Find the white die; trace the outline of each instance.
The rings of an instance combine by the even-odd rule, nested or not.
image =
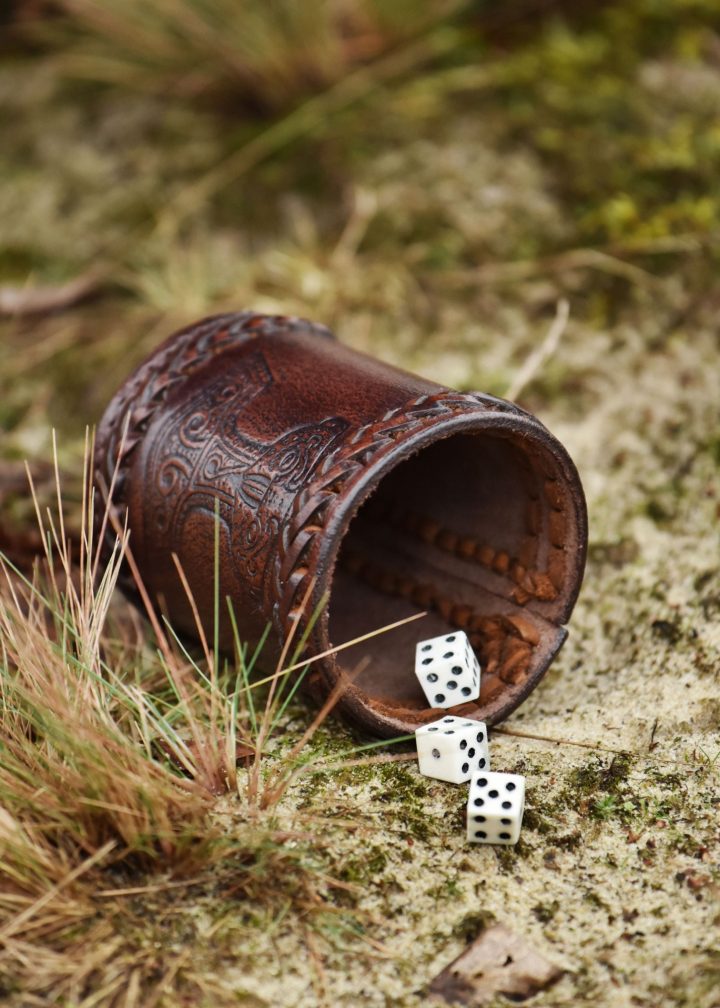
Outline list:
[[[494,844],[516,844],[519,838],[524,809],[525,789],[525,778],[521,775],[494,772],[473,774],[470,786],[467,810],[467,837],[470,842]]]
[[[464,783],[481,770],[489,770],[490,762],[486,726],[482,722],[451,716],[446,717],[417,729],[415,733],[420,773],[426,776],[454,783]]]
[[[431,707],[450,707],[478,698],[480,691],[480,666],[464,631],[454,631],[442,636],[419,642],[416,647],[415,673]]]

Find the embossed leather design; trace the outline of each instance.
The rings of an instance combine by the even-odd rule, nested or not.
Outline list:
[[[109,405],[98,430],[96,462],[100,483],[113,489],[113,506],[129,518],[132,552],[150,594],[183,633],[197,633],[172,555],[182,564],[207,631],[213,627],[214,557],[218,546],[222,645],[232,644],[225,603],[229,598],[243,638],[254,643],[272,623],[266,663],[277,654],[284,638],[303,617],[302,600],[309,594],[304,616],[328,600],[310,638],[309,652],[319,653],[412,612],[429,610],[426,619],[315,663],[305,685],[320,698],[343,677],[348,679],[337,709],[372,733],[392,736],[438,715],[427,707],[412,672],[414,640],[460,626],[468,632],[485,668],[481,701],[456,708],[495,723],[508,714],[537,683],[566,635],[564,627],[579,589],[585,557],[586,523],[583,495],[575,468],[561,445],[536,419],[512,404],[481,393],[457,393],[343,347],[325,328],[303,320],[243,313],[207,319],[172,336],[128,379]],[[122,584],[133,597],[134,587],[126,575]]]

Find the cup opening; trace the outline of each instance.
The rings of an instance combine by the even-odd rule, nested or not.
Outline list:
[[[526,431],[497,430],[452,434],[426,446],[384,475],[353,517],[342,540],[332,581],[328,617],[328,635],[333,644],[346,642],[423,610],[424,618],[346,649],[337,658],[341,669],[352,675],[355,690],[368,705],[418,723],[438,717],[438,710],[429,707],[414,673],[415,643],[457,628],[466,631],[483,670],[481,698],[452,708],[479,716],[511,702],[507,694],[523,694],[523,685],[544,667],[565,636],[560,624],[572,606],[578,588],[576,544],[579,539],[578,521],[560,459],[538,441],[530,442]]]

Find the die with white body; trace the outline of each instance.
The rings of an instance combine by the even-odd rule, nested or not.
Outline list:
[[[454,631],[442,636],[419,642],[416,648],[415,672],[430,706],[444,708],[454,706],[478,698],[480,691],[480,665],[464,631]]]
[[[521,775],[493,772],[485,773],[473,773],[470,785],[467,813],[467,838],[469,842],[514,845],[519,839],[524,808],[525,790],[525,779]]]
[[[415,733],[420,773],[426,776],[454,783],[464,783],[480,771],[488,771],[490,764],[486,724],[481,722],[454,716],[448,716],[417,729]]]

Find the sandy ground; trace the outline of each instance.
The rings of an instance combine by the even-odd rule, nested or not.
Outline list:
[[[299,810],[321,816],[331,869],[361,892],[334,896],[338,920],[309,931],[301,913],[229,905],[208,886],[163,901],[135,900],[131,908],[147,929],[125,937],[180,956],[177,981],[159,1003],[285,1008],[428,1005],[425,987],[491,919],[504,923],[565,971],[558,983],[529,1002],[536,1008],[718,1008],[720,1002],[720,355],[716,254],[711,241],[669,237],[649,231],[646,256],[611,249],[593,257],[561,179],[491,101],[476,114],[466,101],[444,120],[420,84],[401,99],[389,93],[378,121],[377,150],[358,162],[343,198],[341,227],[324,228],[320,206],[288,186],[278,228],[260,239],[216,220],[176,238],[156,231],[116,267],[117,286],[89,305],[45,318],[9,319],[1,323],[3,458],[49,458],[51,426],[60,427],[62,462],[77,471],[84,424],[95,422],[113,388],[136,360],[178,325],[229,307],[302,314],[330,324],[348,344],[454,387],[504,393],[545,336],[562,297],[571,313],[558,345],[518,396],[566,444],[581,473],[589,506],[590,546],[586,577],[564,648],[540,686],[502,728],[529,736],[492,735],[494,767],[527,775],[527,809],[522,839],[514,850],[467,846],[463,834],[464,789],[421,778],[412,762],[348,769],[299,783],[280,806],[289,821]],[[113,221],[158,198],[148,179],[165,157],[148,140],[160,113],[132,98],[111,100],[100,131],[89,133],[72,102],[38,128],[26,110],[57,98],[42,74],[20,89],[8,69],[0,73],[0,99],[13,114],[19,154],[30,150],[22,200],[6,190],[2,248],[14,250],[32,234],[47,262],[64,253],[64,214],[78,262],[100,256],[101,200],[113,202]],[[632,74],[633,100],[645,102],[648,159],[685,116],[716,114],[720,77],[714,64],[668,53],[643,60]],[[192,172],[215,142],[208,120],[177,109],[162,128],[195,137],[186,154]],[[63,195],[71,166],[56,155],[70,143],[75,151],[72,183],[88,195],[75,211]],[[327,722],[320,739],[332,752],[357,743],[338,722]],[[237,803],[223,798],[217,813],[230,830],[243,813]],[[307,724],[309,709],[299,704],[286,728],[290,734]],[[557,48],[570,65],[578,53],[567,40]],[[609,155],[610,166],[622,163],[624,148]],[[586,143],[569,128],[564,143]],[[552,249],[575,249],[556,262]],[[406,125],[409,107],[420,125]]]
[[[423,781],[412,764],[377,770],[360,786],[346,770],[341,791],[327,796],[341,814],[369,816],[373,826],[347,839],[347,856],[364,862],[362,907],[378,922],[370,931],[392,958],[345,957],[326,963],[330,1004],[418,1005],[427,1003],[422,986],[459,953],[487,916],[505,923],[567,971],[557,985],[533,999],[533,1005],[672,1006],[707,1008],[720,1004],[719,760],[720,589],[717,528],[719,497],[716,426],[720,367],[715,333],[698,325],[692,332],[658,338],[653,350],[630,323],[611,334],[571,322],[561,350],[570,370],[592,360],[593,379],[581,415],[569,416],[562,403],[541,410],[542,419],[566,442],[579,466],[588,495],[591,534],[590,561],[567,644],[542,684],[503,728],[565,740],[559,744],[493,735],[494,767],[527,774],[528,814],[520,845],[514,851],[467,847],[463,839],[464,788]],[[227,976],[257,997],[253,1004],[316,1005],[317,992],[309,986],[302,945],[255,935],[246,949],[254,964],[242,982],[233,968]],[[427,835],[414,837],[405,820],[408,801],[428,823]],[[358,836],[371,848],[359,853]]]

